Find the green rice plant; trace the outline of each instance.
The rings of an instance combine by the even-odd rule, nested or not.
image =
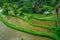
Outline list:
[[[39,32],[32,30],[27,29],[22,27],[23,26],[18,26],[9,22],[5,19],[3,18],[1,14],[0,15],[0,20],[9,27],[14,29],[20,31],[31,34],[33,35],[46,37],[54,39],[58,38],[57,35],[53,34],[43,33],[45,32]]]

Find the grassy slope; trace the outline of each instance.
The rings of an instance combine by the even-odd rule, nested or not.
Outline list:
[[[27,22],[31,25],[37,27],[47,28],[48,29],[53,32],[54,31],[55,32],[56,27],[45,26],[34,24],[31,22],[32,21],[27,18],[25,18],[18,16],[14,16],[12,17],[16,17],[26,21]],[[11,16],[10,14],[9,16]]]
[[[17,26],[9,22],[2,17],[2,15],[0,15],[0,20],[9,27],[17,30],[25,32],[31,34],[39,36],[43,36],[55,39],[58,37],[54,34],[50,34],[38,32],[31,30],[29,30],[20,26]]]
[[[52,17],[56,15],[52,14],[51,14],[47,16],[42,14],[30,14],[24,13],[25,16],[26,14],[26,16],[34,18],[34,19],[43,20],[47,21],[47,20],[51,21],[55,21],[56,19]]]
[[[31,20],[30,20],[27,18],[23,18],[19,16],[16,17],[26,21],[27,22],[31,25],[34,26],[39,27],[46,28],[50,30],[52,30],[53,28],[53,30],[57,28],[55,27],[46,26],[35,24],[32,23]]]

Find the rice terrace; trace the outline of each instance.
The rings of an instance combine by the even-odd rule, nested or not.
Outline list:
[[[0,0],[0,40],[60,40],[60,0]]]

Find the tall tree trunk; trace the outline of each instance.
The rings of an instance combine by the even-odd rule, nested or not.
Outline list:
[[[59,5],[56,9],[56,23],[57,27],[59,27],[60,29],[59,18],[59,10],[60,6]]]

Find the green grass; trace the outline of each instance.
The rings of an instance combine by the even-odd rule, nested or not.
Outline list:
[[[37,19],[43,21],[56,21],[56,19],[52,17],[56,16],[54,15],[56,14],[51,14],[47,16],[43,14],[30,14],[24,13],[24,15],[28,16],[26,17],[31,17],[35,19]]]
[[[45,26],[37,24],[33,24],[32,21],[27,18],[23,18],[19,16],[16,17],[20,19],[21,19],[27,22],[31,25],[36,27],[40,27],[45,28],[51,30],[56,28],[58,27],[49,26]]]
[[[31,34],[33,35],[46,37],[54,39],[58,38],[57,35],[53,34],[43,33],[45,32],[39,32],[32,30],[27,29],[22,27],[23,26],[18,26],[9,22],[5,19],[3,18],[1,14],[0,15],[0,20],[9,27],[14,29],[20,31]]]
[[[56,21],[56,18],[50,17],[46,17],[40,18],[32,17],[35,19],[43,21]]]
[[[50,26],[46,26],[35,24],[31,23],[33,22],[27,18],[25,18],[18,16],[13,16],[11,17],[16,17],[25,21],[31,25],[36,27],[40,27],[45,28],[51,30],[54,30],[51,32],[56,31],[53,29],[56,29],[56,27]],[[11,16],[10,14],[9,16]]]
[[[55,35],[59,36],[55,39],[58,40],[60,39],[59,35],[60,35],[59,31],[60,33],[59,29],[60,31],[60,28],[55,27],[57,28],[53,27],[52,28],[50,27],[42,26],[35,24],[31,23],[31,22],[28,18],[24,18],[19,16],[16,17],[26,21],[30,24],[34,26],[43,27],[41,28],[46,28],[54,32],[55,34]],[[23,28],[20,29],[20,27],[18,28],[14,27],[16,28],[12,27],[11,28],[21,31],[20,30],[23,29]],[[32,30],[28,31],[26,32],[28,33]],[[32,31],[33,35],[35,35],[34,32],[33,33]],[[15,16],[14,15],[14,17],[15,17]],[[8,24],[8,26],[9,26],[9,25]],[[25,31],[24,30],[24,32],[25,32]],[[31,34],[31,33],[30,32],[30,34]],[[44,33],[43,32],[43,34],[44,34]],[[38,35],[39,37],[39,34]]]

